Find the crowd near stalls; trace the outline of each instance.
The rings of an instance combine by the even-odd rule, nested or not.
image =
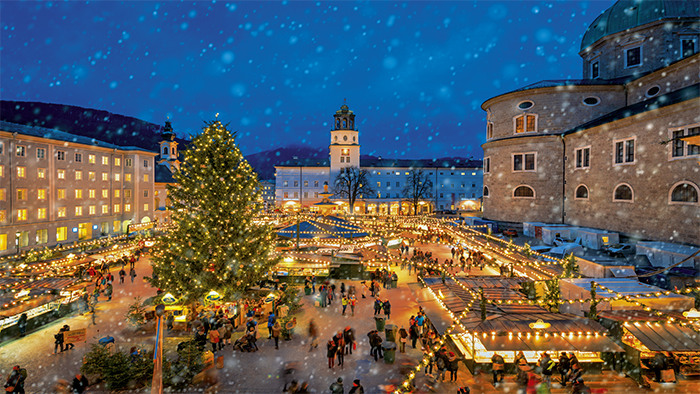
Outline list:
[[[107,296],[106,292],[112,281],[120,280],[117,272],[119,268],[132,266],[145,246],[145,241],[134,241],[121,237],[109,244],[105,241],[91,241],[85,245],[59,246],[52,250],[45,250],[42,254],[48,259],[24,257],[23,261],[5,259],[0,268],[0,341],[23,336],[30,331],[74,311],[87,311],[99,296]],[[109,270],[116,267],[118,269],[110,275]]]

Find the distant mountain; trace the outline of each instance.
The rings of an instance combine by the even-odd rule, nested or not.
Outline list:
[[[54,129],[122,146],[134,146],[157,152],[159,151],[160,132],[163,126],[131,117],[115,114],[102,110],[91,109],[69,105],[35,102],[0,100],[0,120],[20,124]],[[329,158],[329,151],[327,147],[321,148],[302,146],[289,146],[247,155],[246,158],[258,174],[260,179],[274,179],[275,165],[279,163],[293,161],[299,158],[307,161],[317,158],[321,161]],[[468,159],[458,158],[443,158],[434,160],[438,162],[445,160],[463,162]],[[182,148],[190,142],[180,138],[175,138]],[[362,154],[362,159],[382,159]],[[393,159],[383,159],[388,162]],[[480,161],[473,164],[480,165]]]

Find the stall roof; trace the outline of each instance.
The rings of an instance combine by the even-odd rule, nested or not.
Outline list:
[[[570,337],[554,336],[530,336],[529,338],[525,336],[495,336],[487,335],[486,337],[480,336],[477,337],[487,351],[521,351],[552,352],[553,356],[562,351],[568,352],[572,351],[591,352],[624,352],[624,350],[610,339],[604,336],[574,336]]]
[[[468,331],[479,332],[532,332],[529,324],[540,320],[551,325],[544,331],[552,333],[572,332],[576,333],[580,332],[585,333],[589,332],[594,333],[606,333],[607,331],[603,326],[596,322],[576,315],[544,312],[546,313],[514,313],[501,315],[484,321],[471,319],[463,319],[462,323]]]
[[[70,286],[79,280],[78,279],[72,278],[46,278],[27,282],[18,285],[13,288],[18,290],[29,289],[34,289],[41,288],[49,290],[60,290]]]
[[[447,329],[452,325],[452,321],[448,314],[436,300],[430,301],[418,301],[418,303],[423,309],[426,315],[430,320],[435,329],[439,335],[443,335]]]
[[[639,323],[625,324],[625,328],[641,342],[651,351],[690,351],[695,352],[700,351],[700,333],[690,328],[670,323],[647,323]]]
[[[579,278],[575,279],[561,279],[589,292],[591,288],[591,281],[604,286],[622,295],[633,295],[662,292],[666,291],[658,287],[649,285],[642,283],[635,279],[617,278]],[[662,294],[656,298],[678,299],[679,298],[689,298],[689,297],[673,293],[669,295]],[[603,298],[610,298],[616,295],[607,291],[598,289],[597,296]]]

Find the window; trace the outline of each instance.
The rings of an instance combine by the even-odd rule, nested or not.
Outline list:
[[[82,199],[83,193],[82,189],[76,189],[75,192],[75,198],[78,199]]]
[[[288,197],[288,192],[284,192],[284,194],[283,198],[287,199]]]
[[[57,151],[56,154],[56,159],[61,161],[65,160],[65,152],[63,151]]]
[[[38,208],[37,213],[37,219],[46,219],[47,215],[47,209],[45,208]]]
[[[537,132],[536,120],[537,122],[537,116],[533,114],[524,114],[514,118],[515,128],[515,133],[533,132]]]
[[[304,187],[308,187],[308,181],[304,181]]]
[[[132,159],[130,158],[126,158],[125,161],[125,166],[128,167],[132,167],[133,163]]]
[[[44,168],[38,168],[37,171],[37,178],[41,179],[45,179],[46,177],[46,169]]]
[[[4,210],[0,210],[0,222],[5,222],[6,220],[6,211]]]
[[[299,198],[299,196],[298,192],[294,192],[294,198],[297,199]]]
[[[148,160],[144,160],[143,162],[143,166],[144,168],[148,168],[149,166],[149,162]]]
[[[4,165],[0,165],[0,177],[4,177]]]
[[[115,158],[114,159],[114,165],[117,166],[121,166],[121,158],[117,158],[119,157]]]
[[[529,187],[530,186],[522,185],[514,189],[513,194],[513,198],[535,198],[535,193],[533,188]]]
[[[39,244],[44,244],[48,242],[48,230],[46,229],[40,229],[36,231],[36,243]]]
[[[589,195],[588,188],[584,185],[580,185],[576,188],[575,193],[575,199],[583,199],[587,200]]]
[[[96,190],[94,189],[89,189],[88,194],[88,198],[93,199],[96,197]]]
[[[590,96],[583,99],[583,104],[587,106],[595,106],[599,104],[600,103],[600,99],[599,98],[594,96]]]
[[[390,186],[390,181],[386,181],[385,183],[387,188],[391,187]]]
[[[67,232],[67,227],[58,227],[56,231],[56,240],[60,242],[61,241],[65,241],[67,238],[68,230]]]
[[[57,217],[60,218],[65,218],[66,216],[67,208],[65,207],[59,207],[57,211]]]
[[[25,178],[26,176],[26,167],[22,166],[18,166],[17,169],[17,177],[20,178]]]
[[[378,181],[377,183],[377,187],[381,187],[381,182]]]
[[[691,127],[686,129],[676,130],[672,131],[672,152],[671,156],[675,158],[678,157],[694,156],[700,154],[700,145],[695,145],[689,144],[681,139],[689,136],[700,135],[700,126],[697,127]]]
[[[340,162],[343,163],[345,162],[345,157],[341,156],[340,158]]]
[[[148,190],[144,190],[144,197],[148,197],[149,196],[149,192]]]
[[[90,206],[89,207],[89,214],[91,215],[95,215],[96,211],[96,206],[92,205]]]
[[[513,171],[535,171],[536,167],[535,163],[536,153],[523,153],[519,154],[513,154]]]
[[[114,197],[116,198],[120,198],[120,189],[115,189],[114,192]]]
[[[681,58],[685,58],[694,54],[698,51],[697,46],[698,41],[697,37],[689,36],[681,36],[680,40],[681,42]]]
[[[395,185],[397,186],[395,187],[400,187],[400,182],[397,181]]]
[[[80,153],[75,153],[75,162],[82,162],[82,154]]]
[[[522,110],[526,110],[534,106],[534,102],[529,100],[526,100],[521,102],[517,105],[518,109]]]
[[[95,173],[94,171],[90,171],[89,173],[88,171],[88,179],[91,181],[95,181],[96,177]]]
[[[308,192],[304,192],[303,195],[304,198],[308,198]]]
[[[96,158],[94,154],[90,154],[89,156],[88,154],[88,162],[91,164],[95,164],[96,162]]]
[[[149,180],[149,176],[148,174],[144,174],[143,180],[145,181],[143,182],[148,182]]]
[[[125,189],[124,192],[124,197],[127,198],[131,198],[131,189]]]
[[[493,123],[491,122],[487,122],[487,129],[486,138],[487,140],[493,138]]]
[[[16,148],[16,156],[21,157],[25,157],[26,153],[26,148],[25,146],[17,145]]]
[[[121,174],[117,173],[115,173],[114,176],[114,180],[115,182],[119,182],[121,178]]]
[[[319,187],[319,181],[314,181],[314,187]]]
[[[58,170],[57,171],[57,178],[60,179],[65,179],[65,170],[61,169],[60,169]]]
[[[627,164],[634,163],[635,159],[635,139],[627,139],[629,140],[615,141],[614,144],[614,164]]]
[[[82,173],[83,175],[82,171],[76,171],[75,174],[75,180],[82,180]]]
[[[42,148],[37,148],[37,158],[40,159],[44,159],[46,154],[46,149]]]
[[[109,214],[109,206],[107,205],[102,205],[101,210],[103,215],[104,214]]]
[[[108,173],[107,172],[103,172],[102,175],[102,181],[108,181],[109,179]]]
[[[318,198],[318,192],[314,192],[314,197],[317,198]]]
[[[106,156],[102,156],[102,165],[109,165],[109,158]]]
[[[591,79],[596,79],[600,77],[600,63],[598,59],[594,60],[590,63],[591,70],[590,71]]]
[[[1,156],[4,152],[4,143],[2,142],[0,142],[0,154]]]
[[[37,192],[37,199],[40,200],[45,200],[46,198],[46,194],[47,190],[45,189],[38,189]]]
[[[288,181],[283,181],[283,187],[288,187]]]
[[[113,231],[115,232],[119,232],[120,230],[121,222],[119,221],[114,221],[113,224]]]
[[[580,148],[575,150],[575,169],[586,168],[590,168],[590,147],[586,147],[584,148]]]
[[[17,200],[26,200],[27,198],[27,189],[18,189],[16,190],[17,196]]]
[[[120,204],[114,204],[113,211],[115,214],[120,212],[120,208],[121,208]]]
[[[102,189],[102,198],[109,198],[108,189]]]
[[[4,201],[6,198],[6,189],[4,188],[0,188],[0,201]]]
[[[486,174],[490,173],[490,157],[487,157],[483,159],[483,172]]]
[[[672,187],[671,190],[670,202],[673,204],[698,204],[698,188],[694,184],[687,182],[679,182]]]
[[[125,180],[126,182],[130,182],[132,178],[132,174],[125,174]]]
[[[66,197],[66,189],[57,189],[57,199],[65,199]]]
[[[124,207],[124,212],[131,212],[131,204],[125,204]]]
[[[645,92],[646,97],[651,98],[659,94],[661,90],[661,88],[657,85],[655,85],[651,87]]]
[[[627,184],[620,184],[615,188],[613,196],[613,201],[633,202],[633,191],[631,187]]]
[[[26,221],[27,219],[27,209],[18,209],[17,212],[17,221]]]
[[[298,187],[299,186],[299,182],[298,181],[294,181],[293,187],[294,185],[294,187]]]
[[[634,48],[625,49],[625,68],[629,68],[639,66],[642,64],[641,51],[641,46],[633,47]]]

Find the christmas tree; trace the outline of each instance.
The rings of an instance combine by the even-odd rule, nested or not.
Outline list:
[[[198,301],[213,290],[220,294],[224,299],[236,299],[250,286],[264,278],[278,260],[274,255],[274,235],[271,228],[256,221],[255,217],[262,207],[257,175],[243,156],[235,142],[236,134],[230,131],[219,120],[206,122],[202,133],[194,137],[184,155],[184,160],[179,169],[172,174],[177,184],[168,187],[171,217],[174,227],[165,235],[159,239],[152,252],[153,276],[150,283],[186,302]]]

